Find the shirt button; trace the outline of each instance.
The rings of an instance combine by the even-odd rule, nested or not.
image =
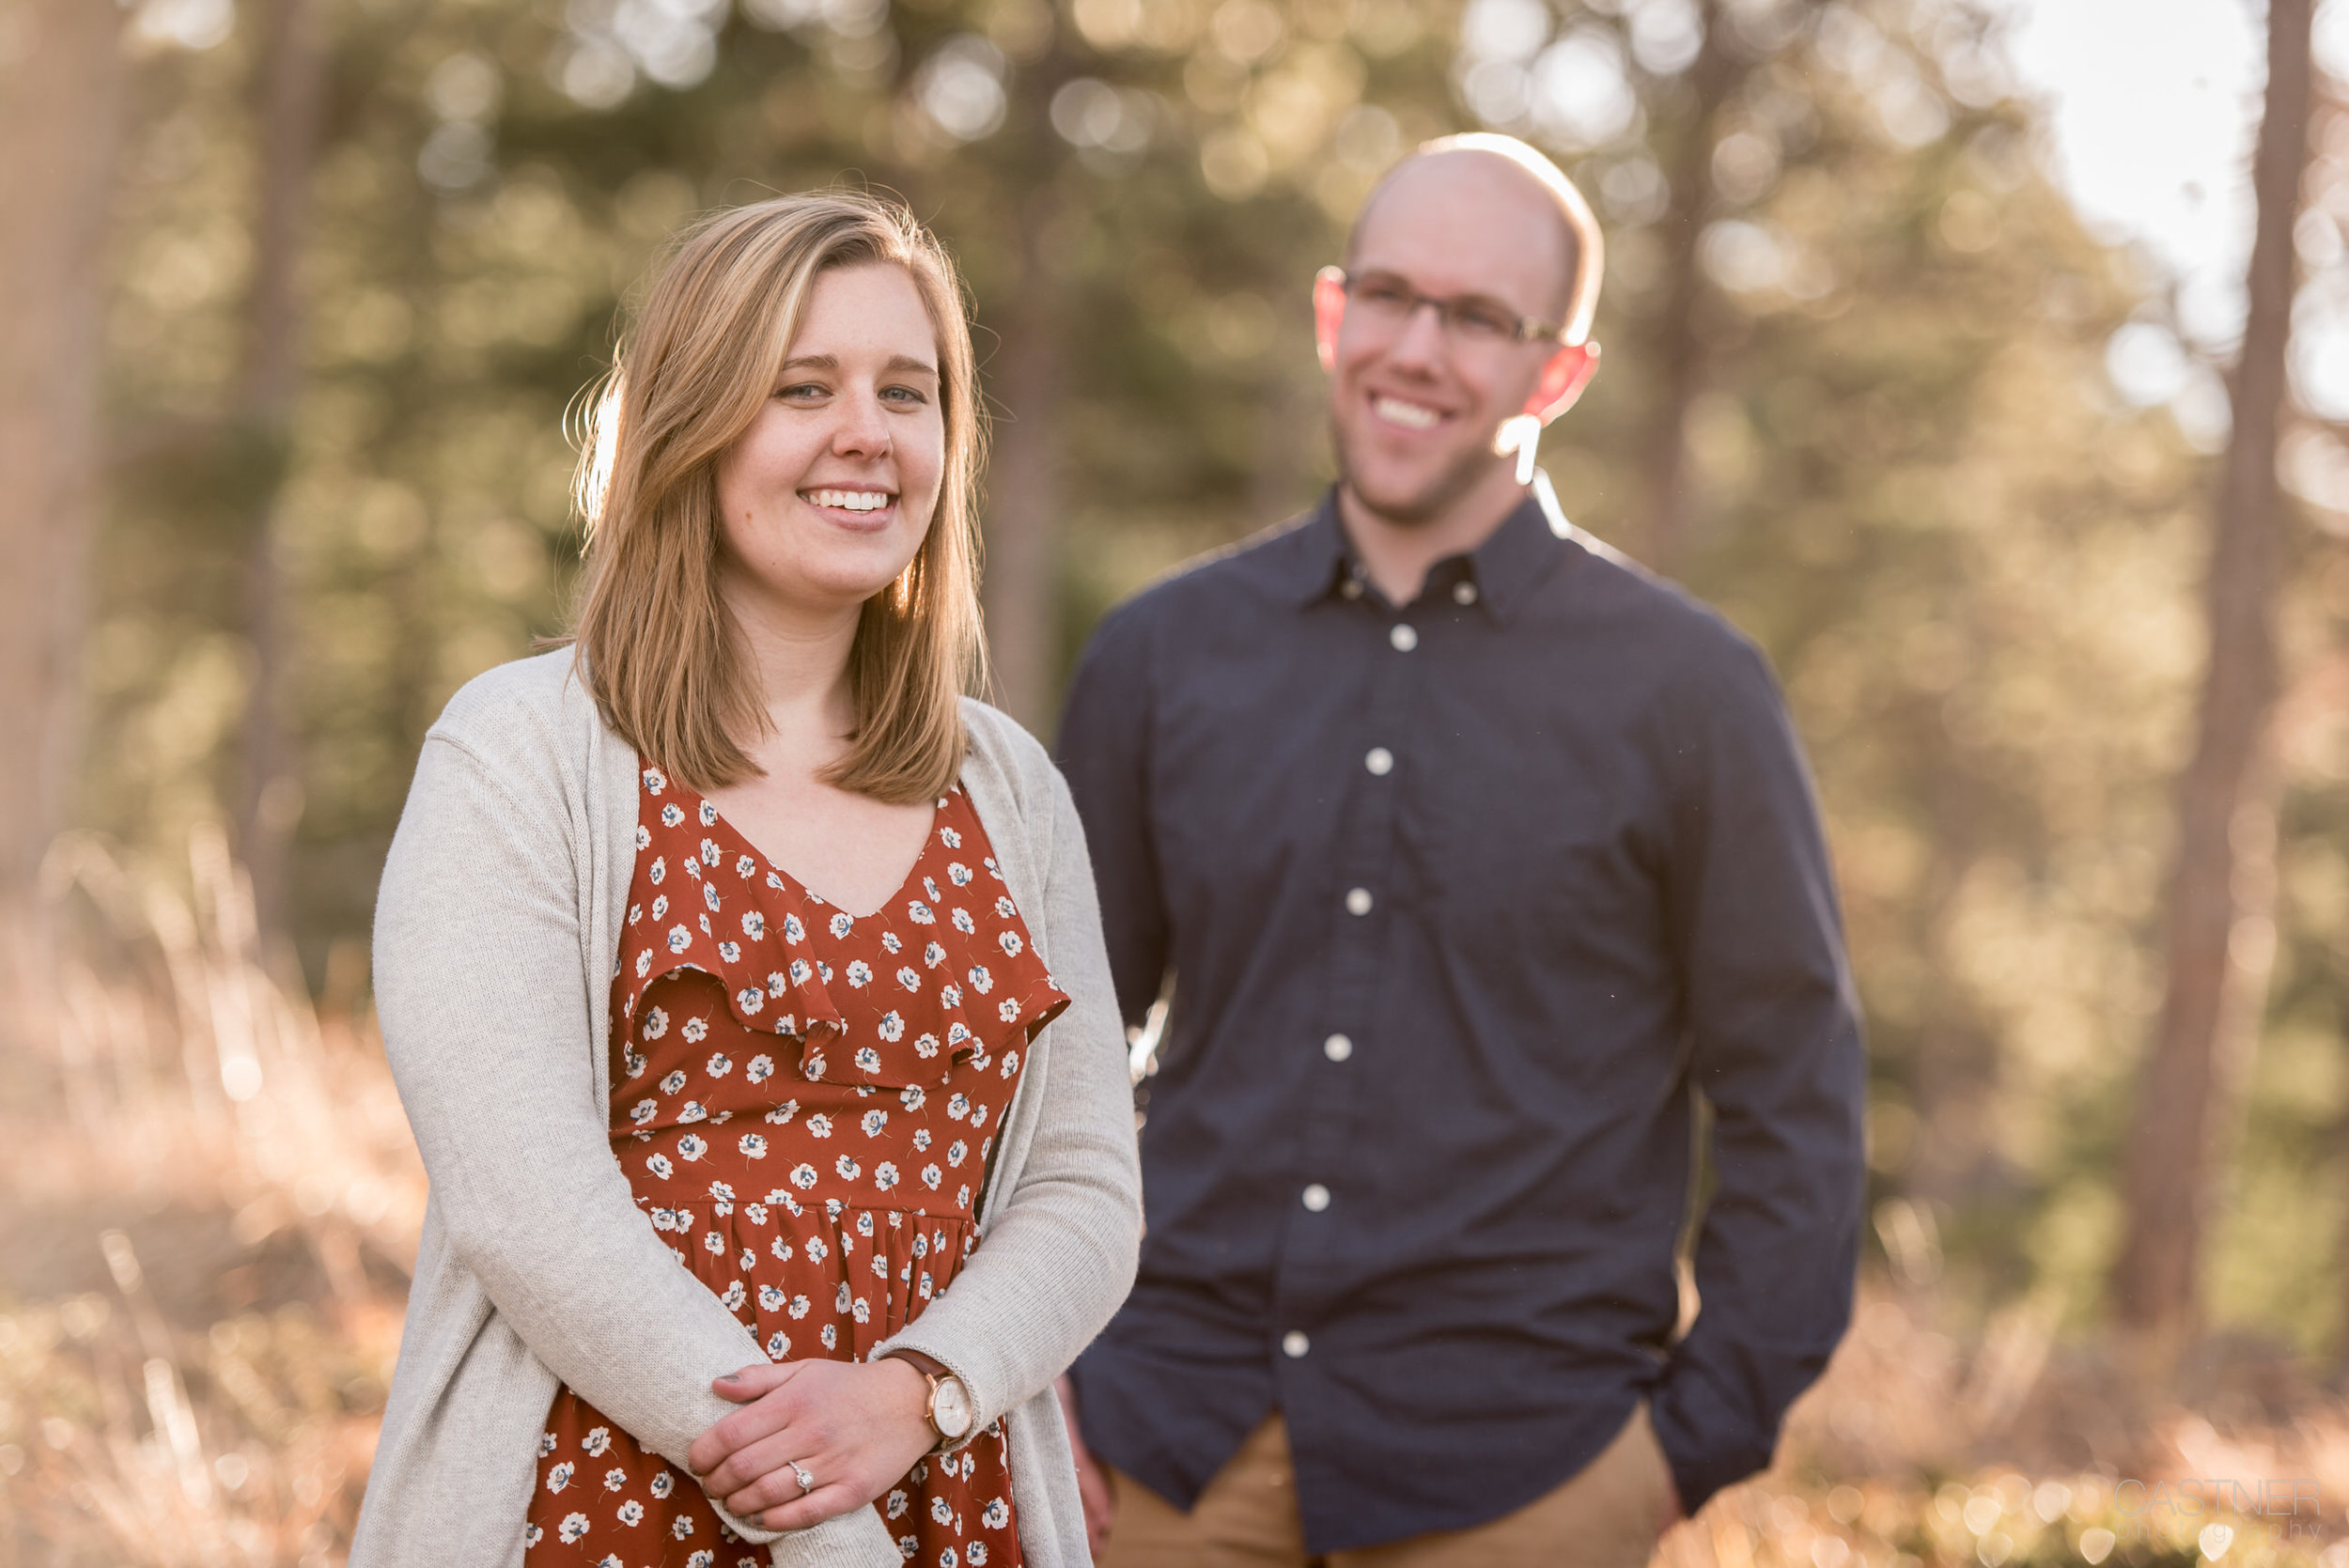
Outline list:
[[[1282,1338],[1281,1346],[1284,1354],[1292,1358],[1301,1358],[1308,1353],[1310,1343],[1306,1334],[1298,1330],[1290,1330]]]
[[[1375,776],[1383,776],[1391,772],[1395,762],[1392,751],[1383,747],[1375,747],[1366,753],[1364,764],[1368,771]]]
[[[1325,1185],[1315,1183],[1306,1186],[1301,1195],[1302,1205],[1310,1212],[1318,1213],[1327,1209],[1330,1202],[1330,1192]]]
[[[1349,891],[1345,896],[1345,905],[1348,912],[1357,916],[1366,915],[1373,907],[1373,896],[1368,890],[1358,887]]]
[[[1414,628],[1408,624],[1397,624],[1390,630],[1390,643],[1396,651],[1408,652],[1417,647],[1419,636]]]
[[[1454,585],[1452,596],[1455,603],[1464,606],[1473,605],[1479,598],[1479,589],[1473,582],[1462,581]]]
[[[1326,1058],[1334,1063],[1342,1063],[1350,1058],[1354,1045],[1346,1033],[1331,1033],[1325,1041],[1323,1048]]]

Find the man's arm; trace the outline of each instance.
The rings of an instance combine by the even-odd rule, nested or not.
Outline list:
[[[1075,674],[1058,734],[1057,753],[1083,825],[1099,899],[1102,926],[1119,1008],[1128,1028],[1138,1026],[1160,992],[1168,959],[1168,929],[1149,816],[1148,768],[1152,712],[1146,628],[1132,605],[1111,615],[1096,632]]]
[[[1786,1407],[1818,1375],[1849,1320],[1861,1210],[1864,1063],[1832,875],[1807,772],[1775,683],[1758,654],[1742,644],[1668,702],[1676,779],[1671,927],[1683,976],[1692,1080],[1713,1106],[1712,1157],[1719,1182],[1695,1247],[1701,1313],[1652,1397],[1652,1414],[1684,1506],[1693,1513],[1718,1489],[1767,1466]]]

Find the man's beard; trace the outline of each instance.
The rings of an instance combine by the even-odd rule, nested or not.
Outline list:
[[[1333,418],[1331,432],[1340,485],[1351,491],[1361,505],[1386,521],[1404,528],[1423,525],[1439,516],[1483,482],[1495,464],[1506,460],[1484,450],[1470,448],[1432,478],[1414,494],[1399,497],[1374,495],[1366,492],[1355,477],[1347,458],[1346,436],[1342,427]]]

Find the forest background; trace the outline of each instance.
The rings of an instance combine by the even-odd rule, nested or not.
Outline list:
[[[987,505],[988,618],[998,699],[1042,734],[1094,619],[1157,574],[1307,507],[1330,474],[1306,292],[1374,179],[1418,139],[1470,127],[1513,130],[1555,153],[1596,203],[1610,241],[1599,380],[1542,456],[1574,520],[1716,603],[1772,657],[1818,774],[1869,1024],[1871,1228],[1860,1326],[1766,1482],[1731,1493],[1667,1548],[1686,1562],[2144,1560],[2314,1553],[2349,1523],[2349,429],[2291,389],[2294,307],[2349,287],[2349,102],[2309,53],[2311,0],[2271,0],[2258,212],[2240,331],[2187,331],[2164,266],[2084,226],[2048,175],[2045,112],[2015,81],[1998,10],[1952,0],[12,0],[0,7],[0,921],[9,986],[0,1040],[0,1558],[29,1562],[327,1562],[342,1552],[391,1361],[423,1188],[368,1020],[366,945],[374,885],[424,729],[457,685],[562,629],[581,536],[569,501],[577,395],[609,364],[622,308],[666,237],[710,207],[842,181],[901,194],[966,267],[996,427]],[[2127,1481],[2308,1479],[2324,1505],[2131,1512]]]

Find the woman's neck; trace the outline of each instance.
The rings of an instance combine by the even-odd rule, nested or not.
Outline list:
[[[777,754],[811,759],[817,768],[835,754],[854,728],[854,699],[848,676],[848,658],[860,618],[860,605],[817,611],[780,603],[738,580],[723,583],[723,598],[736,623],[768,732],[747,747],[756,761],[769,768]]]

